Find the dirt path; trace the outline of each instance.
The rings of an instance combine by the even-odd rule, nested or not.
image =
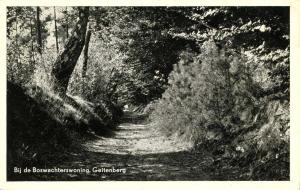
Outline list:
[[[95,152],[99,152],[112,154],[131,155],[139,155],[156,154],[172,152],[176,152],[183,151],[189,149],[189,144],[178,144],[174,138],[167,138],[163,136],[154,130],[151,124],[144,124],[122,123],[118,128],[114,137],[112,138],[102,138],[95,141],[88,142],[84,145],[88,151]]]
[[[137,124],[130,121],[120,124],[114,137],[110,138],[100,138],[87,142],[83,145],[84,149],[82,152],[71,153],[71,158],[59,165],[62,168],[88,168],[91,172],[61,174],[52,176],[48,174],[47,180],[132,180],[136,181],[141,180],[210,180],[203,169],[211,160],[195,154],[191,154],[188,150],[190,145],[176,142],[175,138],[168,138],[163,136],[156,132],[150,124]],[[114,170],[124,169],[127,171],[111,172],[99,172],[102,168]],[[98,171],[93,170],[97,168]]]

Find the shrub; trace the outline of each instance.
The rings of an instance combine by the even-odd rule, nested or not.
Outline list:
[[[162,129],[171,133],[175,131],[194,141],[204,138],[209,138],[205,128],[218,128],[222,131],[226,130],[222,124],[224,118],[230,116],[234,117],[234,109],[241,109],[234,105],[245,106],[251,102],[244,96],[247,92],[247,84],[249,79],[241,73],[242,67],[240,63],[242,59],[232,52],[226,51],[218,48],[212,41],[205,42],[201,48],[202,52],[199,56],[194,56],[193,60],[181,60],[175,67],[169,78],[169,87],[163,95],[161,100],[157,103],[155,111],[151,116],[157,120],[158,124]],[[242,96],[244,98],[237,98]]]
[[[168,135],[176,134],[185,140],[192,141],[195,145],[195,149],[203,151],[203,149],[212,153],[216,157],[220,157],[224,165],[228,165],[228,158],[232,166],[244,167],[248,168],[249,172],[241,175],[246,178],[257,179],[287,179],[289,174],[289,101],[285,99],[280,100],[272,98],[274,95],[269,96],[264,94],[264,89],[257,83],[253,79],[252,71],[250,66],[250,62],[240,55],[231,51],[218,48],[213,41],[207,41],[202,45],[201,54],[193,57],[193,59],[185,59],[184,56],[171,73],[169,79],[169,86],[160,99],[155,103],[151,118],[156,124],[162,132]]]

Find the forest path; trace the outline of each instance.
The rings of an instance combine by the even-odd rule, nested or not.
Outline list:
[[[89,168],[91,173],[61,174],[59,178],[54,176],[54,181],[56,177],[62,180],[128,180],[132,181],[145,180],[209,180],[209,177],[203,169],[211,160],[205,156],[190,153],[188,144],[179,143],[173,138],[163,136],[154,130],[150,123],[144,123],[143,120],[136,122],[137,115],[132,115],[126,118],[126,121],[120,124],[117,129],[115,136],[108,138],[100,137],[87,142],[83,145],[84,149],[82,152],[71,153],[71,158],[64,162],[60,167],[65,168]],[[92,168],[121,169],[126,169],[126,173],[118,172],[112,173],[94,172]]]
[[[172,152],[176,152],[188,150],[190,146],[187,144],[179,143],[172,137],[166,137],[162,135],[153,127],[151,123],[147,123],[143,122],[142,115],[131,114],[127,114],[123,120],[126,120],[118,126],[114,136],[111,138],[101,138],[88,142],[84,146],[88,151],[95,152],[99,152],[112,154],[131,155],[139,155],[156,154]]]

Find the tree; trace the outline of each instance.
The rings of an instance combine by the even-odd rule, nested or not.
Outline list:
[[[289,7],[193,7],[188,15],[191,20],[197,21],[191,27],[182,33],[176,31],[172,32],[174,36],[187,39],[192,39],[201,43],[210,39],[214,39],[219,46],[232,49],[245,55],[249,58],[248,64],[253,73],[252,77],[264,87],[265,93],[261,94],[263,96],[277,94],[281,94],[279,98],[287,100],[289,96],[289,21]],[[254,61],[254,65],[249,63]]]
[[[62,95],[65,95],[68,85],[70,77],[73,71],[84,45],[87,26],[89,14],[89,7],[78,7],[79,14],[79,18],[72,32],[72,33],[65,46],[64,49],[58,57],[55,62],[52,71],[52,75],[54,76],[54,80],[53,89],[58,93]]]
[[[19,83],[26,83],[30,77],[24,75],[33,70],[32,69],[34,60],[33,43],[35,41],[35,37],[32,32],[33,31],[32,20],[35,13],[31,7],[9,7],[7,10],[7,40],[7,63],[8,61],[7,67],[9,71],[8,74],[8,78],[12,81]]]
[[[91,36],[91,31],[92,30],[88,29],[86,34],[84,47],[83,54],[84,58],[83,59],[82,74],[82,77],[85,78],[87,67],[88,58],[88,54],[89,44]]]
[[[68,18],[68,11],[67,6],[65,10],[66,20],[65,30],[66,32],[66,39],[68,39],[69,35],[69,31]]]
[[[42,54],[42,46],[43,48],[42,41],[41,27],[40,14],[40,7],[36,7],[36,29],[37,33],[36,31],[37,36],[38,50],[39,54]]]
[[[97,8],[94,14],[96,18],[96,29],[102,31],[102,39],[113,45],[117,49],[127,57],[123,61],[126,66],[125,71],[119,72],[124,79],[116,90],[116,94],[122,99],[126,99],[133,104],[146,104],[155,99],[159,98],[165,89],[169,73],[172,71],[173,65],[177,63],[179,53],[188,46],[195,49],[196,43],[190,40],[176,37],[169,35],[170,31],[178,30],[178,28],[184,29],[191,24],[191,20],[184,15],[184,8],[160,7],[115,7],[111,8]]]
[[[30,30],[31,44],[31,60],[34,65],[35,63],[34,48],[34,41],[35,37],[34,39],[33,29],[32,18],[30,18]]]
[[[57,24],[56,15],[56,11],[55,6],[53,7],[54,13],[54,17],[55,31],[55,37],[56,43],[57,55],[59,53],[58,38]]]

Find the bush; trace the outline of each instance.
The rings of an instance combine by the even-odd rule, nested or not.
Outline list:
[[[206,134],[209,127],[215,126],[222,131],[226,130],[222,124],[224,118],[230,116],[234,117],[234,109],[241,109],[234,105],[247,106],[250,104],[249,98],[244,96],[247,92],[247,87],[248,79],[241,72],[243,66],[239,63],[243,60],[232,52],[227,52],[218,48],[213,42],[210,41],[203,44],[202,48],[202,52],[199,56],[194,56],[193,60],[182,60],[175,67],[169,78],[169,87],[163,95],[161,100],[156,105],[157,107],[152,115],[162,128],[162,129],[171,133],[175,131],[194,141],[204,138],[209,138],[210,134]],[[235,85],[239,82],[239,86]],[[244,98],[238,98],[242,96]]]
[[[218,48],[215,43],[211,41],[207,41],[202,46],[200,55],[193,56],[193,59],[187,59],[183,55],[181,60],[174,68],[169,77],[169,86],[162,96],[162,98],[155,103],[151,118],[163,133],[167,135],[177,134],[181,139],[194,142],[196,150],[206,150],[212,153],[216,157],[220,157],[222,161],[229,159],[232,166],[247,167],[249,171],[244,177],[254,179],[286,179],[289,175],[289,102],[286,100],[274,100],[273,96],[261,95],[265,92],[258,83],[254,82],[251,68],[248,61],[243,56],[231,51]],[[271,163],[278,165],[275,169]],[[224,165],[228,165],[228,161],[224,161]]]

